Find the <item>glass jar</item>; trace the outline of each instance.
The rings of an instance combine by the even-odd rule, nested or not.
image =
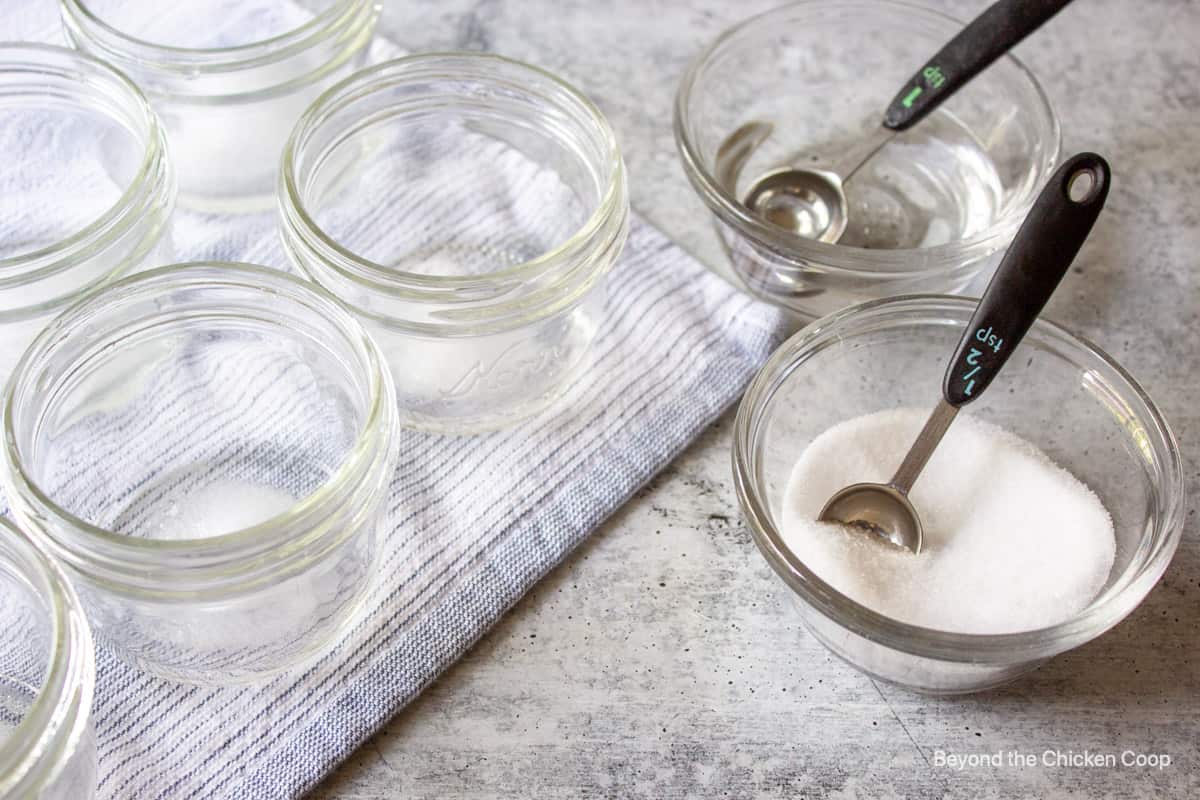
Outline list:
[[[0,800],[85,800],[94,796],[97,776],[95,738],[90,724],[95,676],[93,644],[79,600],[59,568],[20,531],[0,517]]]
[[[1067,621],[1042,629],[990,635],[933,630],[897,621],[856,602],[826,582],[787,546],[781,527],[784,496],[794,464],[813,439],[836,424],[867,414],[899,407],[930,408],[937,399],[946,363],[978,305],[973,299],[938,296],[910,296],[861,304],[817,320],[783,344],[756,376],[741,403],[734,426],[733,468],[736,491],[748,528],[763,557],[789,588],[802,622],[829,650],[868,674],[922,692],[945,694],[979,691],[1011,681],[1053,657],[1094,639],[1132,613],[1162,576],[1179,544],[1184,522],[1184,482],[1179,447],[1158,409],[1134,379],[1099,348],[1046,319],[1036,321],[999,377],[1010,391],[994,386],[965,412],[1008,430],[1033,445],[1092,489],[1111,515],[1116,542],[1115,561],[1105,586],[1082,611]]]
[[[350,305],[369,328],[393,366],[402,422],[416,428],[457,433],[502,427],[537,412],[558,398],[587,364],[590,347],[604,313],[604,280],[627,239],[629,210],[624,168],[612,130],[596,107],[572,87],[542,70],[499,57],[479,54],[434,54],[399,59],[370,68],[335,86],[303,115],[285,149],[280,186],[281,236],[291,260],[306,275]]]
[[[175,196],[161,128],[140,91],[120,73],[95,59],[65,48],[32,44],[0,44],[0,188],[0,366],[0,388],[31,339],[67,304],[147,262],[164,256],[170,247],[165,230]]]
[[[4,412],[4,481],[16,518],[65,565],[82,598],[95,632],[123,659],[162,677],[214,685],[258,679],[299,663],[327,648],[351,621],[375,568],[377,540],[396,452],[394,391],[386,364],[356,318],[327,293],[290,275],[260,266],[208,263],[161,268],[128,278],[66,311],[37,338],[12,376]]]
[[[148,5],[113,0],[59,0],[67,36],[76,47],[109,62],[129,75],[145,92],[164,124],[179,177],[181,204],[210,211],[264,210],[272,204],[280,152],[297,117],[325,88],[354,71],[364,59],[380,12],[379,0],[324,0],[302,4],[279,0],[255,0],[214,4],[209,0],[182,0],[171,4],[170,13],[151,12]]]
[[[768,221],[746,207],[743,200],[775,170],[798,167],[836,168],[879,128],[886,105],[919,66],[963,28],[964,24],[934,9],[892,0],[804,0],[765,12],[728,29],[697,57],[682,79],[675,105],[674,135],[687,178],[711,212],[736,277],[756,296],[790,309],[809,320],[862,301],[906,293],[960,293],[995,267],[1060,156],[1059,123],[1039,82],[1015,56],[1003,56],[922,121],[880,150],[846,184],[848,229],[836,243],[816,241]]]

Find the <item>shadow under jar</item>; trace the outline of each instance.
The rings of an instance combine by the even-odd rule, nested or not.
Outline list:
[[[0,517],[0,800],[85,800],[95,795],[97,774],[96,751],[91,715],[95,675],[93,645],[81,604],[60,569],[19,530]]]
[[[124,659],[157,675],[182,681],[219,684],[262,678],[305,660],[330,646],[351,621],[372,576],[395,453],[395,396],[387,366],[357,320],[330,295],[283,272],[248,265],[196,264],[157,269],[123,281],[63,314],[30,346],[9,387],[4,417],[4,482],[17,520],[63,562],[79,591],[96,635]]]
[[[291,259],[303,273],[350,305],[370,329],[392,366],[403,424],[426,430],[461,433],[502,427],[537,412],[559,397],[589,361],[589,351],[604,312],[606,277],[627,238],[629,213],[624,168],[612,131],[596,107],[563,81],[536,68],[491,55],[435,54],[400,59],[365,70],[328,91],[301,119],[284,152],[280,193],[282,240]]]
[[[914,296],[865,303],[815,321],[781,346],[754,379],[738,410],[734,432],[733,471],[739,501],[753,538],[767,561],[790,588],[806,628],[830,650],[867,674],[919,691],[950,694],[982,690],[1011,681],[1054,656],[1096,638],[1131,613],[1164,573],[1180,541],[1184,509],[1182,466],[1176,442],[1156,407],[1133,378],[1094,345],[1043,319],[1035,323],[1005,367],[1001,380],[1016,391],[992,390],[971,404],[968,414],[1004,428],[1031,443],[1093,490],[1113,518],[1116,558],[1105,585],[1084,609],[1068,621],[1041,629],[990,635],[940,631],[908,624],[880,614],[836,590],[789,549],[782,527],[784,496],[795,463],[809,444],[832,426],[866,414],[906,406],[925,410],[937,399],[946,363],[976,307],[974,300],[936,296]]]
[[[68,304],[148,262],[163,257],[170,246],[165,231],[175,195],[162,129],[140,91],[118,71],[90,57],[65,48],[32,44],[0,44],[0,202],[0,389],[24,350],[41,329]]]
[[[182,205],[210,211],[251,211],[271,207],[282,146],[300,114],[325,89],[362,65],[379,16],[379,0],[321,0],[303,3],[284,0],[175,0],[167,10],[121,0],[58,0],[67,36],[76,47],[113,64],[140,86],[163,121],[178,174]]]
[[[769,222],[743,205],[753,186],[773,171],[788,168],[831,168],[879,128],[887,104],[915,69],[964,27],[962,22],[921,6],[887,0],[810,0],[785,6],[750,19],[725,32],[691,64],[675,97],[675,138],[688,179],[715,217],[717,230],[737,276],[753,294],[811,319],[864,300],[917,292],[958,293],[994,267],[1059,158],[1060,128],[1044,93],[1032,74],[1012,56],[1002,57],[921,122],[891,141],[846,182],[848,225],[838,243],[818,242]]]

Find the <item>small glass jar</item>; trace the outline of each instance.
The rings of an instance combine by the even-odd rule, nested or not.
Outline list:
[[[546,72],[518,62],[483,54],[432,54],[394,60],[363,71],[328,91],[303,115],[285,149],[280,186],[281,234],[288,255],[302,272],[346,302],[362,318],[392,364],[403,424],[427,430],[460,433],[503,427],[539,411],[560,396],[586,364],[605,306],[604,282],[627,237],[629,209],[624,168],[613,133],[599,110],[576,90]]]
[[[0,44],[0,185],[5,188],[0,200],[0,388],[29,342],[64,306],[152,259],[164,257],[170,246],[165,230],[174,199],[174,187],[161,128],[141,92],[119,72],[92,58],[66,48],[32,44]]]
[[[87,800],[95,795],[97,773],[96,748],[91,719],[95,674],[93,644],[80,602],[60,569],[19,530],[0,517],[0,800]]]
[[[65,565],[83,600],[96,635],[123,659],[170,680],[216,684],[260,679],[325,650],[351,621],[371,578],[396,449],[394,391],[386,364],[356,318],[329,294],[285,273],[263,267],[209,263],[159,268],[122,281],[63,313],[34,341],[13,375],[4,412],[4,483],[16,518]]]
[[[364,59],[381,9],[378,0],[322,0],[304,4],[275,0],[257,0],[213,6],[208,0],[173,1],[169,13],[149,12],[147,5],[111,0],[59,0],[67,37],[80,49],[108,61],[129,75],[145,92],[164,123],[180,182],[180,201],[187,206],[212,211],[241,211],[267,209],[272,203],[280,152],[296,119],[323,90],[359,67]]]
[[[795,462],[816,437],[835,425],[863,415],[900,407],[930,408],[938,396],[946,363],[977,307],[975,300],[943,296],[907,296],[860,304],[820,319],[793,336],[774,353],[750,385],[739,408],[733,431],[733,475],[739,502],[752,537],[767,562],[789,588],[804,626],[832,652],[869,675],[926,693],[949,694],[979,691],[1010,682],[1055,656],[1095,639],[1130,614],[1163,575],[1181,539],[1185,510],[1183,469],[1178,445],[1156,406],[1132,377],[1096,346],[1045,319],[1036,321],[999,377],[1009,390],[994,386],[965,412],[999,426],[1032,444],[1094,491],[1111,515],[1116,543],[1115,561],[1106,584],[1084,609],[1069,620],[1041,629],[999,634],[947,632],[908,624],[885,616],[835,589],[789,548],[782,526],[784,497]]]

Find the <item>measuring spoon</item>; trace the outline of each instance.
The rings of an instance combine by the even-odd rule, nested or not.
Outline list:
[[[892,544],[919,553],[923,542],[923,525],[907,495],[961,407],[982,395],[1029,329],[1066,272],[1089,233],[1104,204],[1108,192],[1110,172],[1107,162],[1097,154],[1085,152],[1070,158],[1057,171],[1040,194],[990,282],[951,359],[943,383],[942,397],[891,480],[887,484],[859,483],[840,490],[823,506],[819,521],[838,522],[864,530]]]
[[[832,243],[840,238],[848,225],[848,202],[843,185],[899,133],[912,127],[974,77],[1064,7],[1071,0],[999,0],[966,26],[909,80],[888,106],[881,126],[828,170],[790,166],[770,171],[758,179],[747,194],[743,204],[774,225],[804,237]],[[726,161],[722,164],[719,150],[716,168],[718,180],[729,186],[728,175],[736,177],[752,149],[771,133],[770,123],[750,122],[730,136],[731,147],[722,147]]]

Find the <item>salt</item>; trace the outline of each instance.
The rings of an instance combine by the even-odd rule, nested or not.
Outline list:
[[[1077,615],[1104,588],[1115,558],[1113,521],[1096,494],[1030,443],[994,425],[960,413],[909,495],[921,518],[925,535],[922,553],[916,554],[886,546],[860,530],[815,521],[822,507],[837,490],[859,481],[887,482],[927,417],[926,409],[898,409],[869,414],[835,425],[812,441],[795,464],[784,496],[781,530],[785,542],[802,562],[841,593],[876,611],[903,622],[944,631],[983,634],[1007,633],[1051,626]]]

